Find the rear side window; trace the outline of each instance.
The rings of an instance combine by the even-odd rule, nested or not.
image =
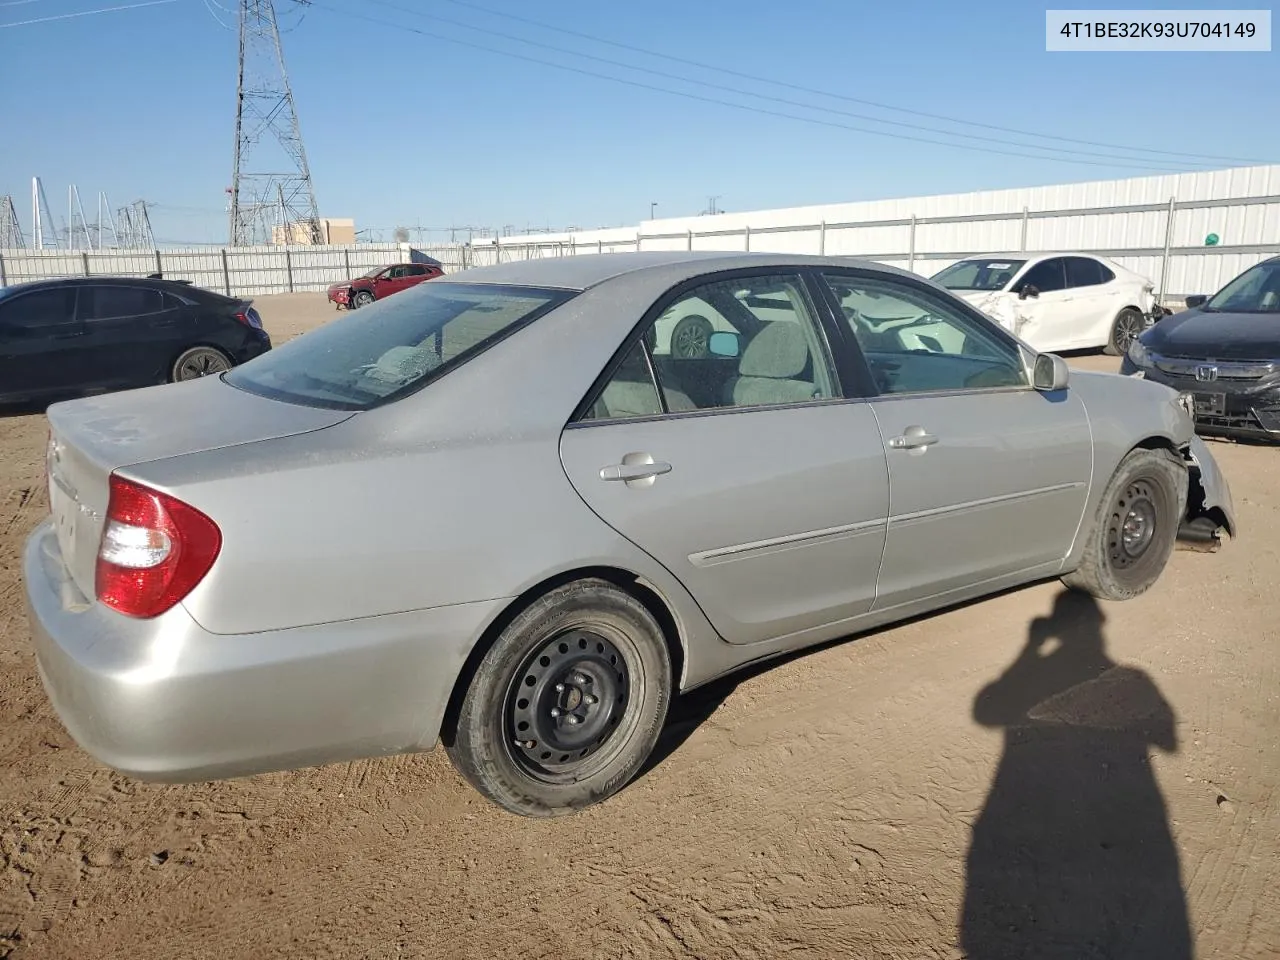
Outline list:
[[[1100,285],[1114,279],[1114,275],[1099,261],[1083,257],[1071,257],[1066,259],[1068,288],[1082,287]]]
[[[157,290],[139,287],[111,286],[86,286],[81,290],[80,313],[82,318],[88,320],[100,320],[124,318],[155,313],[164,309],[162,293]]]
[[[346,410],[363,410],[397,399],[452,369],[571,298],[575,292],[534,287],[440,282],[420,285],[346,315],[274,349],[224,375],[227,383],[250,392],[288,402]]]

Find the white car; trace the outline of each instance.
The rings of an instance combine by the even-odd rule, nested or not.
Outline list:
[[[1039,352],[1103,348],[1111,355],[1124,355],[1132,341],[1156,318],[1158,309],[1152,281],[1107,258],[1092,254],[1072,252],[973,257],[958,261],[931,278],[981,310]]]

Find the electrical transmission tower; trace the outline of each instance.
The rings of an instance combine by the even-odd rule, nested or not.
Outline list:
[[[307,243],[322,243],[318,210],[284,58],[273,0],[241,0],[239,7],[239,71],[238,76],[235,155],[230,196],[230,245],[240,246],[272,242],[272,226],[282,226],[285,242],[297,242],[295,230],[301,231]]]
[[[25,242],[12,196],[0,196],[0,249],[16,249],[25,248]]]
[[[120,246],[125,248],[146,249],[155,249],[156,245],[149,218],[146,201],[141,199],[133,202],[130,206],[119,208],[115,220],[116,233]]]

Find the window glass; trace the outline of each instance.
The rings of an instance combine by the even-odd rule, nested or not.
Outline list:
[[[33,331],[45,326],[74,322],[75,290],[69,286],[17,294],[0,300],[0,326],[18,333]]]
[[[1103,265],[1099,262],[1090,258],[1078,257],[1066,258],[1067,283],[1068,287],[1083,287],[1099,285],[1107,281],[1103,274]]]
[[[837,396],[837,387],[815,314],[799,277],[789,275],[756,277],[706,283],[690,290],[665,310],[641,336],[651,355],[666,413],[808,402]],[[652,382],[642,354],[637,348],[610,381],[593,410],[593,417],[651,415],[653,398],[647,393]],[[602,409],[632,411],[606,414],[597,412]]]
[[[163,298],[160,291],[137,287],[113,286],[90,286],[82,288],[80,311],[82,317],[89,320],[100,320],[131,317],[159,312],[163,307]]]
[[[1205,310],[1211,312],[1280,313],[1280,261],[1265,261],[1245,271],[1231,281],[1206,303]]]
[[[1038,263],[1029,270],[1018,283],[1020,289],[1028,285],[1034,286],[1041,293],[1060,290],[1064,289],[1066,285],[1063,259],[1058,257]]]
[[[638,341],[628,352],[600,395],[586,419],[612,419],[661,415],[665,412],[645,356],[643,342]]]
[[[947,289],[969,291],[1001,291],[1025,264],[1026,260],[997,259],[973,259],[961,261],[946,268],[935,275],[932,279]]]
[[[532,287],[440,282],[419,285],[331,321],[301,337],[289,341],[224,375],[226,382],[251,392],[291,402],[349,410],[364,410],[404,394],[429,377],[439,375],[467,361],[472,355],[573,297],[571,292]]]
[[[839,299],[845,319],[869,365],[879,392],[889,394],[1019,387],[1029,385],[1019,349],[998,335],[992,323],[964,312],[956,306],[906,283],[829,273],[825,277]]]

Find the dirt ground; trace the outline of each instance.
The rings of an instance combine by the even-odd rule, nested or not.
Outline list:
[[[1221,443],[1211,445],[1233,486],[1243,536],[1214,555],[1177,552],[1157,588],[1129,604],[1063,602],[1058,584],[1039,585],[822,649],[701,692],[678,705],[655,766],[616,798],[579,816],[542,823],[515,818],[485,804],[455,774],[441,751],[199,786],[138,783],[103,768],[74,746],[47,704],[30,651],[18,572],[21,543],[47,510],[42,467],[45,420],[35,414],[0,418],[0,958],[110,958],[449,957],[924,958],[1050,956],[1053,937],[1074,938],[1076,959],[1103,935],[1107,909],[1122,906],[1136,956],[1195,957],[1280,957],[1280,556],[1280,450]],[[258,305],[277,342],[336,315],[315,294],[260,298]],[[1074,363],[1106,369],[1115,361],[1089,356]],[[1008,953],[1008,936],[1034,948]],[[1046,648],[1024,657],[1030,639]]]

